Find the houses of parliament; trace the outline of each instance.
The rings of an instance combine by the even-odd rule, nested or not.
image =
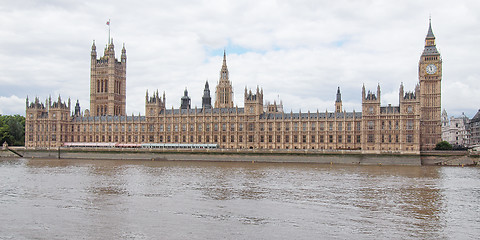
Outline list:
[[[65,146],[69,143],[120,143],[124,146],[151,143],[192,144],[214,144],[220,148],[229,149],[307,149],[317,151],[356,150],[365,153],[398,153],[417,154],[423,151],[432,150],[441,139],[441,95],[442,59],[436,47],[435,39],[430,22],[426,36],[424,50],[420,57],[418,68],[419,81],[413,91],[405,91],[402,83],[399,88],[399,105],[381,106],[381,89],[379,84],[373,92],[362,86],[362,112],[347,112],[342,109],[342,100],[340,88],[337,89],[334,112],[284,112],[282,103],[264,101],[263,89],[244,89],[244,107],[236,107],[233,103],[234,98],[225,51],[213,103],[208,82],[205,83],[201,108],[191,108],[190,98],[186,89],[179,108],[167,108],[165,94],[161,95],[157,91],[145,94],[145,116],[126,116],[126,69],[127,57],[124,45],[119,60],[115,56],[113,39],[109,42],[101,57],[97,57],[97,50],[94,41],[91,50],[90,109],[82,112],[77,100],[72,113],[72,105],[69,98],[66,103],[59,96],[56,101],[49,98],[43,103],[37,97],[31,102],[26,98],[26,114],[25,147],[30,148],[56,148]]]

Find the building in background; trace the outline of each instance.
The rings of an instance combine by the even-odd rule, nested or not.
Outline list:
[[[469,122],[470,122],[469,118],[462,113],[461,116],[456,118],[452,116],[449,118],[446,110],[443,110],[442,115],[442,140],[448,142],[454,146],[461,146],[466,147],[470,146],[470,139]]]
[[[470,133],[470,146],[475,147],[480,147],[480,108],[477,113],[475,115],[470,121],[468,126]]]
[[[441,139],[441,94],[442,62],[440,54],[437,50],[430,22],[425,42],[425,46],[419,62],[419,82],[413,91],[404,91],[403,83],[399,85],[399,106],[381,106],[381,89],[379,84],[375,91],[368,91],[362,86],[362,112],[348,112],[343,109],[340,88],[337,89],[334,112],[283,112],[283,103],[264,101],[264,90],[257,86],[254,90],[245,87],[243,107],[233,106],[233,88],[229,76],[225,52],[218,82],[216,87],[214,107],[211,103],[210,92],[207,81],[202,99],[202,108],[191,108],[187,90],[182,97],[180,107],[167,109],[165,94],[160,98],[158,90],[149,95],[147,90],[145,101],[145,116],[125,116],[126,94],[126,50],[123,46],[120,62],[115,57],[113,40],[105,47],[104,56],[97,60],[95,42],[92,46],[91,59],[90,109],[81,114],[79,103],[75,108],[75,114],[71,114],[70,98],[66,104],[60,97],[54,103],[49,97],[44,104],[37,98],[32,102],[26,101],[26,148],[54,148],[73,143],[82,143],[86,145],[94,143],[116,143],[127,144],[160,143],[218,144],[220,148],[239,149],[303,149],[326,150],[360,150],[366,153],[412,153],[417,154],[421,151],[432,150]]]

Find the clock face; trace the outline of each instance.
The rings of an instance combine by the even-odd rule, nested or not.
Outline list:
[[[437,67],[433,64],[431,64],[427,66],[426,69],[427,74],[432,74],[436,73],[437,69]]]

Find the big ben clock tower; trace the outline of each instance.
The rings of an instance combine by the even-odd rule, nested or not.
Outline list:
[[[428,32],[425,41],[425,46],[419,62],[420,101],[421,112],[420,119],[420,150],[423,151],[433,150],[436,144],[441,141],[441,90],[442,68],[442,60],[435,43],[435,37],[433,33],[430,19]]]

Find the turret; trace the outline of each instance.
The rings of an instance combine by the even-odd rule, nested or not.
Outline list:
[[[404,96],[404,90],[403,81],[400,86],[399,93],[399,102],[401,102],[401,101]]]
[[[336,96],[335,107],[335,112],[338,113],[342,112],[342,101],[341,96],[340,87],[338,87]]]
[[[190,109],[191,107],[190,102],[191,100],[189,96],[188,97],[188,92],[186,87],[184,91],[184,95],[181,99],[181,107],[179,108],[184,109]]]
[[[381,97],[381,93],[380,86],[378,83],[377,88],[377,93],[378,101],[381,102],[380,97]]]
[[[97,54],[96,49],[95,40],[93,40],[92,48],[91,53],[91,59],[93,63],[94,59],[96,61]]]
[[[159,93],[157,89],[157,91],[153,93],[151,97],[149,97],[148,90],[146,91],[145,106],[145,113],[147,117],[151,116],[155,116],[159,114],[160,114],[161,111],[165,109],[165,95],[163,96],[163,100],[159,97]]]
[[[211,99],[209,87],[208,81],[207,80],[205,84],[204,93],[202,99],[202,108],[205,109],[210,109],[212,107],[211,104]]]
[[[362,100],[365,99],[366,95],[365,90],[365,86],[363,83],[362,90]]]
[[[126,54],[125,44],[123,44],[122,52],[121,57],[121,61],[122,63],[126,63],[126,57],[127,59]]]
[[[250,89],[247,93],[247,89],[245,89],[244,101],[245,109],[245,113],[248,114],[253,114],[258,115],[263,113],[263,88],[261,91],[257,85],[256,93],[254,94]]]
[[[79,102],[78,98],[75,106],[75,111],[74,115],[76,116],[80,116],[81,114],[81,110]]]

